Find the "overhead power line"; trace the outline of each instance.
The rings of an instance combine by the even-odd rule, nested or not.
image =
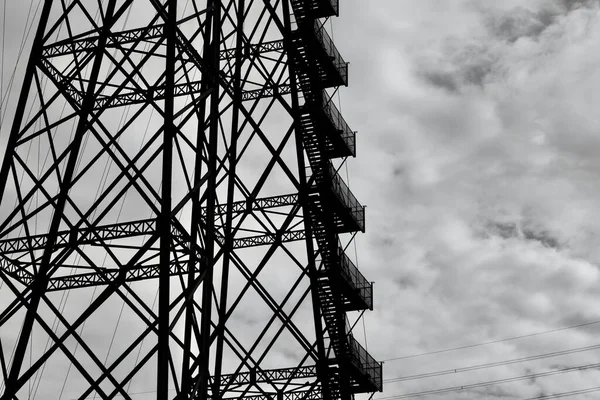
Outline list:
[[[569,367],[544,372],[518,376],[470,384],[417,392],[385,397],[381,397],[374,400],[392,400],[408,398],[426,395],[440,394],[465,390],[512,382],[561,374],[578,371],[586,370],[600,367],[600,363],[594,363],[585,365]]]
[[[548,353],[525,357],[514,359],[495,362],[476,365],[452,369],[442,370],[434,372],[425,373],[394,378],[384,380],[385,383],[413,380],[448,375],[463,372],[467,372],[476,370],[501,366],[540,359],[553,357],[575,353],[588,351],[598,349],[600,349],[600,344],[589,346],[565,350]]]
[[[524,400],[531,400],[552,399],[566,397],[574,396],[574,395],[590,393],[598,391],[600,391],[600,386],[596,386],[598,387],[595,387],[566,392],[559,393],[528,398],[526,399],[521,399]]]
[[[425,356],[466,349],[515,340],[531,337],[572,329],[598,324],[600,323],[600,320],[599,320],[558,328],[534,333],[511,337],[490,341],[467,345],[439,350],[434,351],[403,356],[386,359],[381,361],[387,362]]]

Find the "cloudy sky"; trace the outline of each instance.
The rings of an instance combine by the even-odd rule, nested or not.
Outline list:
[[[470,0],[370,1],[350,0],[342,2],[340,19],[334,23],[336,40],[350,63],[351,85],[341,93],[344,114],[359,133],[357,159],[350,164],[352,186],[368,207],[367,234],[359,239],[359,265],[376,283],[376,310],[366,317],[369,350],[383,360],[552,330],[600,319],[598,279],[600,219],[598,178],[600,141],[598,117],[600,77],[600,7],[598,1],[537,0]],[[598,344],[599,325],[588,326],[445,353],[387,361],[384,366],[386,379],[503,361]],[[423,379],[388,383],[378,398],[508,378],[598,362],[598,349],[540,360]],[[475,399],[490,398],[520,399],[598,386],[598,371],[590,369],[421,398]],[[599,398],[598,391],[573,398]]]
[[[588,366],[600,362],[599,348],[493,367],[488,364],[599,345],[600,321],[600,208],[596,200],[600,198],[600,123],[597,112],[600,107],[600,1],[588,0],[340,0],[340,18],[333,21],[333,37],[350,66],[350,86],[340,91],[342,113],[358,133],[357,158],[349,162],[351,188],[367,207],[367,233],[358,239],[358,265],[366,276],[375,282],[376,309],[364,317],[368,348],[375,357],[384,361],[385,390],[374,399],[397,398],[401,395],[462,386],[553,371],[558,374],[419,397],[423,399],[525,399],[598,387],[599,372]],[[571,397],[575,399],[599,399],[600,391]],[[444,352],[437,351],[497,341],[497,343]],[[435,376],[397,381],[402,377],[431,373]],[[582,370],[565,372],[560,369],[587,366]],[[442,375],[435,372],[455,369],[459,372]],[[502,339],[547,332],[514,340]]]

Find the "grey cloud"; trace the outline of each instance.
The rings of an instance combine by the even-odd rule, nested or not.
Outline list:
[[[503,399],[503,400],[520,398],[508,391],[497,386],[491,386],[486,388],[473,391],[480,396],[486,396],[482,398],[491,399]]]
[[[493,61],[488,59],[483,59],[475,63],[466,66],[463,71],[463,75],[465,82],[474,85],[481,86],[485,83],[487,75],[492,71]]]
[[[600,5],[600,2],[597,0],[557,0],[560,6],[567,12],[568,12],[584,7],[590,7],[596,5]]]
[[[393,327],[373,333],[382,340],[371,342],[375,353],[390,352],[383,338],[398,338],[391,357],[553,329],[573,324],[598,318],[590,304],[597,299],[598,269],[594,261],[600,225],[596,203],[587,201],[598,197],[594,135],[593,108],[598,105],[597,88],[594,66],[598,63],[594,48],[600,29],[595,12],[579,10],[591,2],[576,2],[508,0],[497,5],[495,26],[489,25],[491,13],[477,12],[475,19],[463,7],[463,15],[450,15],[460,1],[443,3],[425,0],[410,6],[390,1],[386,3],[400,11],[395,15],[410,15],[406,22],[400,22],[392,47],[398,56],[381,59],[390,64],[376,104],[391,104],[361,121],[372,140],[364,140],[358,161],[363,166],[353,180],[362,183],[369,205],[369,234],[361,265],[367,264],[376,283],[377,306],[385,304],[378,313],[395,316],[376,325]],[[501,359],[515,358],[589,344],[598,333],[577,329],[474,351],[472,359],[464,352],[434,358],[436,363],[448,361],[448,368]],[[554,393],[589,386],[585,374],[573,373],[568,379],[538,380],[511,385],[499,398],[531,398],[537,393]],[[388,376],[400,376],[417,367],[427,371],[438,367],[408,362],[386,364]],[[494,398],[492,393],[457,393],[446,397],[454,399]],[[522,375],[521,366],[505,368],[505,376]],[[361,155],[370,151],[381,157],[371,165]],[[395,247],[383,247],[381,238],[395,235]],[[529,365],[534,372],[547,368],[547,361]],[[379,37],[367,29],[368,43],[378,43]],[[417,384],[407,383],[405,391],[419,391]],[[385,390],[395,394],[400,390],[388,385]],[[389,165],[389,173],[381,173],[381,165]],[[496,379],[490,371],[480,379]],[[364,108],[363,98],[354,101]],[[439,18],[431,12],[439,7]],[[590,30],[583,29],[589,19]]]
[[[557,239],[551,236],[548,232],[544,231],[538,231],[531,229],[523,229],[523,235],[526,240],[536,241],[540,242],[544,246],[550,248],[560,249],[560,245]]]
[[[579,326],[573,331],[582,335],[586,335],[597,336],[600,332],[600,323],[594,323],[597,316],[592,314],[594,310],[581,310],[580,312],[571,314],[565,318],[560,322],[561,326]]]
[[[548,248],[560,249],[562,247],[558,239],[552,236],[548,231],[541,227],[534,224],[533,221],[525,221],[520,227],[521,223],[515,222],[493,222],[488,224],[488,232],[489,234],[498,236],[504,239],[508,239],[513,238],[537,242]]]
[[[514,42],[522,37],[536,37],[542,32],[554,21],[554,16],[546,11],[541,11],[536,13],[522,7],[517,7],[502,15],[495,15],[488,18],[488,25],[492,34],[502,39],[510,42]]]
[[[600,4],[599,0],[555,0],[546,3],[537,8],[527,8],[523,6],[514,7],[507,10],[490,9],[484,8],[479,4],[474,5],[474,9],[478,9],[482,16],[483,32],[474,31],[469,39],[452,36],[444,37],[438,52],[428,56],[417,59],[416,76],[427,84],[450,93],[459,93],[463,87],[474,86],[482,87],[490,80],[497,68],[498,60],[502,58],[506,47],[503,43],[511,45],[524,37],[535,41],[550,27],[556,24],[560,18],[575,10]]]
[[[449,71],[438,70],[439,64],[433,62],[428,65],[421,65],[416,75],[429,85],[439,88],[451,93],[458,93],[464,86],[475,86],[482,87],[486,82],[487,76],[493,69],[493,65],[494,61],[483,54],[471,57],[465,57],[467,54],[458,54],[455,60],[453,60]]]
[[[421,73],[421,77],[428,83],[436,87],[438,87],[448,91],[449,92],[458,92],[459,86],[457,82],[456,78],[453,74],[436,71],[425,71]]]
[[[459,93],[462,88],[471,86],[480,87],[484,86],[493,72],[498,58],[490,44],[483,38],[474,38],[466,42],[454,37],[448,37],[441,44],[440,52],[433,56],[423,57],[416,60],[416,76],[430,86],[436,87],[451,93]]]
[[[575,10],[600,4],[598,0],[556,0],[536,10],[532,10],[521,6],[515,7],[501,14],[497,14],[488,15],[486,22],[488,28],[492,35],[506,41],[513,43],[522,38],[526,38],[537,39],[547,28],[556,23],[559,18]]]
[[[417,287],[417,284],[413,278],[409,276],[401,276],[403,277],[396,278],[395,277],[394,282],[398,287],[399,289],[403,290]]]
[[[507,223],[498,222],[490,224],[490,231],[495,234],[505,239],[513,237],[518,237],[518,231],[517,224],[513,222]]]

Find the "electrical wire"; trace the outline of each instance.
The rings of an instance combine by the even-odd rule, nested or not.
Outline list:
[[[365,350],[369,351],[368,350],[368,344],[366,326],[364,317],[364,313],[361,317],[364,337],[365,343]],[[353,243],[355,259],[356,263],[356,267],[359,268],[357,248],[356,241],[356,236],[352,240]],[[341,116],[342,112],[342,108],[340,92],[336,88],[334,95],[337,94],[337,98],[338,108]],[[344,165],[346,174],[346,180],[348,188],[350,188],[350,178],[348,168],[348,163],[344,161]],[[330,29],[332,41],[335,41],[334,36],[334,29],[332,20],[330,18]]]
[[[454,351],[478,347],[493,344],[509,341],[532,337],[572,329],[593,325],[600,323],[599,319],[594,321],[563,327],[550,330],[506,338],[474,344],[439,350],[434,351],[403,356],[386,359],[381,361],[386,362],[414,358]]]
[[[10,78],[6,93],[4,93],[3,79],[4,71],[5,45],[6,6],[6,2],[4,2],[3,13],[3,25],[2,30],[3,34],[2,43],[2,66],[0,74],[2,77],[2,89],[0,89],[0,130],[1,130],[7,109],[3,107],[5,103],[7,103],[14,80],[21,55],[30,32],[33,27],[40,4],[39,3],[32,18],[31,14],[33,1],[31,0],[25,24],[20,47],[16,63]],[[28,161],[31,151],[33,142],[32,141],[29,145],[26,157],[26,161]],[[29,393],[31,396],[32,384],[35,385],[35,377],[34,375],[33,383],[29,382]],[[16,348],[15,346],[9,360],[9,364],[11,364]],[[32,347],[30,347],[29,357],[30,365],[32,360]],[[24,170],[19,180],[20,184],[22,182],[24,174]],[[30,338],[30,342],[32,342],[33,338]],[[3,281],[0,285],[2,288]],[[31,206],[30,203],[28,210]],[[4,382],[2,386],[4,388]],[[33,336],[33,331],[31,335]]]
[[[561,369],[512,377],[463,385],[443,388],[418,392],[378,398],[374,400],[384,400],[401,399],[426,395],[441,394],[443,393],[454,392],[488,386],[501,384],[518,381],[568,373],[570,372],[581,371],[600,367],[600,363],[595,363],[578,366],[566,367]]]
[[[25,48],[25,45],[32,31],[36,17],[43,2],[39,1],[32,18],[31,15],[32,7],[34,3],[33,0],[30,3],[30,7],[28,13],[23,34],[22,39],[17,57],[11,76],[5,89],[5,91],[0,99],[0,104],[4,105],[10,103],[10,97],[12,88],[23,52]],[[1,110],[0,117],[0,126],[2,126],[7,110],[6,106]]]
[[[386,383],[412,380],[435,377],[446,375],[454,374],[462,372],[466,372],[495,367],[542,359],[593,350],[600,349],[600,344],[595,345],[570,349],[514,359],[488,363],[452,369],[438,371],[388,379],[384,380]]]
[[[145,394],[152,394],[157,392],[156,390],[152,390],[150,391],[145,391],[137,392],[127,393],[129,396]],[[123,395],[121,394],[115,394],[114,397],[123,397]],[[169,392],[177,390],[174,388],[169,388],[168,390]],[[71,398],[73,399],[68,399],[71,400],[82,400],[78,398]]]
[[[31,398],[31,392],[30,393],[30,398],[35,399],[46,368],[46,362],[40,370],[36,372],[33,379],[35,384],[37,378],[37,385]],[[66,291],[62,296],[59,305],[59,309],[62,315],[67,305],[69,299],[70,291]],[[76,172],[79,168],[82,157],[88,142],[89,137],[87,137],[83,144],[83,148],[77,161],[75,168]],[[59,398],[62,397],[62,394],[65,388],[66,382],[71,371],[72,363],[70,363],[61,390]],[[56,316],[52,326],[53,333],[58,327],[58,321]],[[47,150],[42,169],[44,169],[50,153],[50,149]],[[90,300],[90,305],[96,297],[96,288],[94,288]],[[68,142],[72,141],[75,130],[75,124],[73,124],[71,131],[71,136]],[[62,30],[62,24],[54,35],[57,40]],[[75,265],[79,265],[82,259],[80,255],[77,255],[75,261]],[[80,336],[85,328],[86,321],[85,320],[79,330],[79,334]],[[45,93],[48,82],[46,80],[42,90],[42,97]],[[48,337],[46,343],[44,353],[45,353],[50,343],[50,337]],[[61,111],[60,118],[62,118],[66,105],[65,103]],[[76,342],[75,350],[73,354],[75,355],[79,346],[79,342]],[[28,119],[32,112],[34,104],[32,104],[29,110]],[[32,26],[35,20],[35,16],[37,15],[37,9],[31,22]],[[77,267],[75,266],[71,268],[70,273],[73,273]],[[101,179],[100,182],[104,181],[105,170]],[[38,169],[39,167],[39,160],[41,159],[38,154]],[[24,39],[22,42],[22,48],[25,42]],[[97,11],[95,18],[98,18],[98,13]],[[96,199],[98,196],[98,191],[96,194]],[[31,31],[31,26],[28,30]],[[19,53],[19,58],[21,54]]]
[[[595,387],[565,392],[539,396],[523,399],[521,400],[532,400],[551,399],[574,396],[574,395],[590,393],[600,391],[600,386]]]

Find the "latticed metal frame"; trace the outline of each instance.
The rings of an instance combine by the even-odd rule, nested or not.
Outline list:
[[[99,2],[45,0],[0,174],[0,265],[1,291],[0,329],[16,333],[1,337],[2,399],[31,398],[40,389],[43,397],[69,393],[70,398],[132,398],[132,385],[150,389],[159,398],[348,398],[359,391],[345,364],[363,365],[364,353],[353,361],[335,353],[317,288],[323,275],[323,250],[316,246],[310,196],[314,196],[317,177],[307,178],[300,115],[307,103],[296,79],[298,59],[293,41],[298,7],[309,7],[319,1],[277,0],[110,0]],[[93,339],[115,307],[130,316],[132,333],[114,328],[110,347]],[[264,319],[252,332],[236,329],[246,305],[262,307]],[[373,290],[344,254],[340,254],[352,284],[359,284],[361,293]],[[63,387],[43,378],[44,370],[67,369]],[[77,306],[66,306],[65,293],[76,297]],[[337,14],[337,1],[327,0],[333,11]],[[349,349],[360,345],[350,336]],[[365,211],[356,201],[354,214]],[[286,267],[284,278],[276,269],[281,265]],[[327,35],[315,22],[315,33]],[[94,196],[90,188],[99,183],[99,189]],[[337,51],[329,39],[327,51]]]

